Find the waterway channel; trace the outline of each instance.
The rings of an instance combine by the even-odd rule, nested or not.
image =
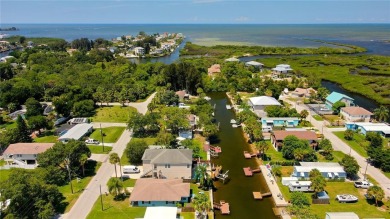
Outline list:
[[[210,93],[211,100],[211,104],[215,106],[215,117],[220,125],[220,130],[218,136],[219,142],[215,144],[222,148],[222,152],[218,158],[213,158],[211,162],[217,165],[222,165],[224,172],[229,171],[228,173],[230,180],[224,184],[221,182],[214,182],[217,189],[214,193],[214,202],[219,202],[219,200],[224,200],[230,204],[230,215],[221,215],[219,211],[216,211],[216,218],[236,218],[241,219],[262,218],[269,219],[278,218],[274,214],[272,209],[274,206],[271,196],[262,200],[254,200],[252,192],[257,191],[264,192],[268,192],[268,188],[264,179],[260,172],[251,177],[244,177],[243,167],[259,168],[254,158],[250,159],[244,159],[243,150],[249,150],[249,145],[243,137],[243,133],[241,128],[233,128],[230,123],[230,120],[235,118],[234,111],[226,109],[226,104],[230,104],[225,93]]]

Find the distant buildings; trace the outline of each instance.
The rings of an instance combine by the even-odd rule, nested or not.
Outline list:
[[[208,69],[208,74],[210,77],[214,77],[215,75],[216,74],[221,72],[221,68],[219,64],[215,64],[213,65],[209,68]]]
[[[339,101],[344,102],[347,107],[352,106],[353,104],[354,99],[346,95],[337,92],[333,92],[326,98],[325,105],[326,105],[328,109],[332,109],[333,104]]]
[[[322,175],[323,176],[327,179],[345,179],[346,177],[346,172],[344,171],[344,167],[339,164],[340,163],[326,162],[300,162],[300,166],[294,166],[294,169],[292,174],[291,177],[296,177],[305,179],[309,179],[309,174],[311,170],[315,169],[319,170]]]
[[[3,153],[4,159],[9,166],[30,169],[35,168],[37,165],[37,155],[44,152],[50,148],[53,147],[54,143],[17,143],[13,144],[10,144],[7,148]]]
[[[389,138],[390,136],[390,126],[384,123],[380,123],[362,122],[347,122],[345,125],[345,126],[348,130],[352,130],[357,131],[358,129],[361,134],[365,135],[369,132],[373,132],[378,133],[384,137]]]
[[[280,106],[281,104],[279,101],[272,97],[266,96],[259,96],[255,97],[249,98],[249,102],[248,102],[250,106],[251,106],[253,110],[265,110],[263,109],[267,106],[272,106],[272,105],[276,106]]]
[[[254,61],[250,61],[248,62],[247,63],[246,61],[245,66],[250,67],[248,66],[252,66],[258,69],[262,69],[264,65],[265,64]]]
[[[369,122],[371,117],[374,114],[369,111],[361,107],[357,107],[344,107],[340,109],[340,113],[345,120],[349,122]]]
[[[292,96],[301,97],[310,98],[314,93],[314,95],[318,92],[315,89],[311,88],[296,88],[291,94]]]
[[[139,56],[143,56],[145,53],[145,49],[142,47],[137,47],[133,49],[135,50],[134,51],[135,55]]]
[[[239,62],[240,60],[236,58],[232,57],[232,58],[225,59],[225,62]]]

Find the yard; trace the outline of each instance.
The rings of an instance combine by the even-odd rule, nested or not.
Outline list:
[[[112,149],[112,147],[108,146],[104,146],[104,152],[103,150],[103,146],[89,145],[87,145],[87,146],[90,150],[92,154],[108,154]]]
[[[374,204],[370,203],[364,198],[365,190],[355,188],[352,182],[327,182],[326,190],[330,198],[330,204],[328,205],[312,204],[310,207],[311,212],[315,213],[320,218],[325,218],[325,212],[339,212],[348,211],[355,212],[361,218],[386,218],[389,216],[389,212],[384,212],[384,209],[378,209]],[[357,203],[340,203],[334,199],[339,194],[350,194],[354,195],[360,199]],[[278,185],[284,197],[289,201],[291,192],[290,194],[288,187],[282,185],[280,180],[277,181]],[[293,170],[290,167],[282,167],[282,176],[289,176]],[[313,193],[305,193],[310,200]],[[389,205],[389,202],[386,202],[385,205]]]
[[[93,133],[90,136],[90,138],[97,140],[99,140],[101,143],[102,141],[101,130],[103,134],[103,141],[106,143],[115,143],[119,138],[125,129],[125,127],[108,127],[106,128],[99,129],[94,129]]]
[[[110,106],[102,106],[104,107],[100,107],[96,110],[96,114],[95,116],[90,118],[92,123],[93,122],[121,122],[123,123],[128,122],[129,116],[130,113],[136,111],[136,109],[132,107]]]
[[[8,169],[6,170],[0,170],[0,183],[5,181],[9,178],[10,172],[10,170]]]
[[[58,141],[58,137],[60,136],[55,136],[53,132],[51,131],[47,131],[43,132],[39,137],[34,138],[34,142],[43,143],[54,143]]]
[[[63,194],[65,198],[64,202],[68,203],[67,204],[66,209],[65,207],[64,212],[68,212],[70,210],[86,187],[101,165],[101,163],[100,162],[96,163],[89,161],[90,162],[90,166],[95,168],[93,172],[94,173],[87,174],[88,170],[88,166],[86,166],[86,175],[88,176],[78,179],[80,180],[74,179],[72,180],[72,184],[74,193],[72,194],[70,185],[69,183],[66,185],[59,187],[59,191]]]
[[[314,115],[312,116],[315,120],[320,121],[324,121],[324,119],[319,115]]]
[[[146,141],[148,145],[154,145],[156,141],[156,138],[132,138],[131,142],[132,141],[136,139],[142,139]],[[120,162],[121,165],[129,165],[130,163],[126,155],[126,151],[125,151],[122,156]]]
[[[362,135],[358,134],[354,134],[354,136],[353,140],[346,140],[344,137],[344,131],[339,131],[341,132],[333,132],[334,134],[344,142],[349,145],[352,149],[362,156],[366,158],[368,157],[366,149],[369,144],[369,142],[364,139],[366,138]]]

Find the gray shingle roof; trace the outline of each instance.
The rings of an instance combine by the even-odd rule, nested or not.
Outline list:
[[[188,149],[146,149],[143,155],[142,160],[149,160],[153,164],[192,164],[192,150]]]

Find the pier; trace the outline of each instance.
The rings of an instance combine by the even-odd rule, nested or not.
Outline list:
[[[227,203],[223,200],[221,200],[220,203],[216,203],[216,202],[213,203],[214,209],[219,210],[220,210],[222,215],[230,214],[230,207],[229,203]]]
[[[252,157],[256,157],[259,155],[256,153],[252,153],[252,154],[247,151],[244,151],[244,157],[247,159],[251,159]]]
[[[264,198],[262,197],[267,197],[272,196],[272,193],[270,192],[265,193],[257,192],[253,192],[253,195],[254,199],[258,200],[262,200]]]
[[[243,169],[245,176],[253,176],[253,173],[260,173],[261,171],[261,169],[260,168],[254,169],[249,168],[251,167],[247,167],[243,168]]]

